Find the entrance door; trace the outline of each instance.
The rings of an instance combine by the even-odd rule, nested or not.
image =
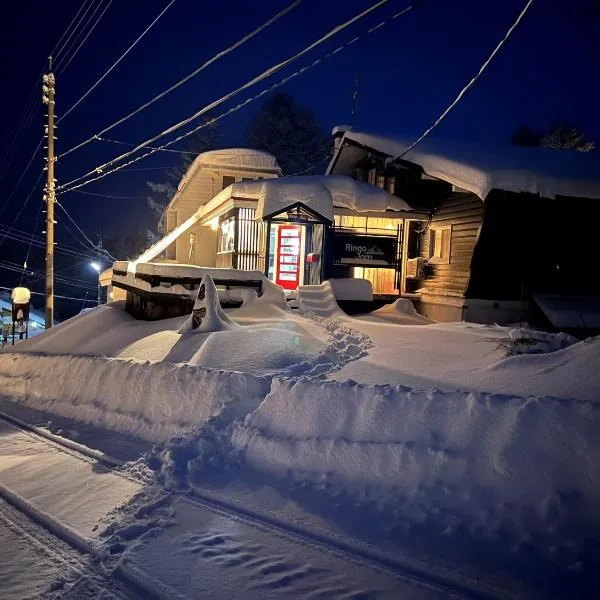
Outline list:
[[[302,226],[298,225],[278,225],[278,241],[276,259],[276,283],[286,290],[295,290],[300,283],[300,274],[301,270],[300,266],[302,233]]]

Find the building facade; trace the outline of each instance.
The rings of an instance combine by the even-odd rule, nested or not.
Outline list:
[[[407,153],[411,142],[361,132],[338,130],[335,153],[328,170],[329,174],[345,174],[381,187],[401,197],[425,213],[425,219],[405,223],[406,268],[402,278],[401,291],[411,296],[420,312],[433,320],[490,323],[538,322],[564,328],[600,327],[600,282],[593,276],[595,259],[595,229],[600,213],[600,158],[597,154],[512,147],[491,150],[452,142],[426,141]]]
[[[166,234],[170,233],[187,220],[201,207],[205,205],[222,191],[234,183],[245,182],[280,177],[281,171],[274,156],[255,150],[234,148],[205,152],[199,155],[190,166],[179,185],[176,193],[165,210],[163,218]],[[213,221],[202,224],[198,223],[186,230],[186,235],[179,236],[164,252],[164,260],[184,264],[193,264],[213,267],[227,264],[228,260],[227,254],[232,252],[231,241],[233,236],[229,225],[225,224],[226,236],[220,236],[221,228]],[[214,254],[214,248],[219,245],[218,255]]]

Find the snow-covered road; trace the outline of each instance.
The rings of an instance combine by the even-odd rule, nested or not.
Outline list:
[[[139,593],[164,598],[298,598],[321,597],[335,598],[360,597],[423,599],[464,596],[433,579],[421,578],[372,560],[357,551],[298,533],[292,527],[249,517],[243,513],[183,495],[174,495],[168,509],[169,521],[149,527],[143,511],[136,505],[134,521],[127,524],[127,508],[134,495],[145,496],[141,484],[93,459],[95,451],[79,452],[70,441],[50,440],[0,418],[0,493],[5,499],[0,506],[0,518],[3,523],[0,556],[0,580],[4,598],[53,597],[112,597],[135,598]],[[120,516],[120,523],[111,527],[111,514]],[[104,579],[98,575],[97,561],[103,564]],[[128,582],[128,586],[114,579],[113,574]],[[123,557],[111,556],[116,547]],[[102,535],[107,528],[113,535]]]

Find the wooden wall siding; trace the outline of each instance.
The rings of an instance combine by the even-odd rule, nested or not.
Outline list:
[[[431,226],[451,226],[450,259],[448,264],[432,264],[432,275],[421,282],[420,289],[432,293],[456,296],[464,296],[469,282],[470,275],[471,261],[482,219],[483,209],[483,202],[477,197],[473,195],[456,194],[440,202],[431,221],[431,225],[420,237],[420,256],[430,258],[430,238]]]

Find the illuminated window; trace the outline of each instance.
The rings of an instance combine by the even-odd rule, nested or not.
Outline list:
[[[234,250],[235,230],[235,217],[231,217],[220,224],[217,236],[217,252],[230,252]]]

